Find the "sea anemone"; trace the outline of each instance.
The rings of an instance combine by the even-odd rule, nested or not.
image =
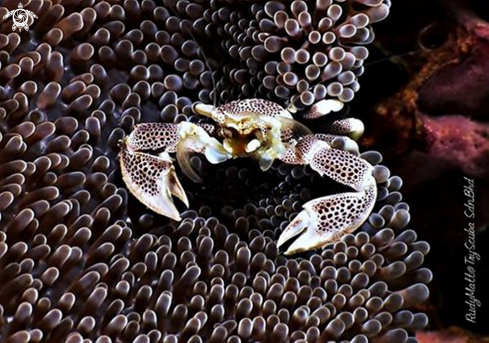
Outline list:
[[[232,60],[220,65],[223,78],[216,84],[222,100],[239,97],[265,96],[272,100],[282,101],[288,100],[300,107],[309,106],[323,98],[338,99],[343,102],[350,102],[359,88],[357,77],[363,73],[363,62],[368,56],[368,50],[365,46],[374,41],[374,34],[370,24],[383,20],[389,14],[390,0],[378,0],[334,1],[330,0],[306,1],[297,0],[285,3],[277,1],[259,2],[248,2],[228,1],[224,5],[218,1],[211,2],[211,8],[204,11],[204,19],[210,19],[211,23],[205,25],[205,34],[212,39],[217,36],[221,39],[216,43],[228,52]],[[203,22],[196,22],[194,27],[203,28]],[[184,1],[178,1],[183,15]]]
[[[90,0],[66,4],[32,0],[24,6],[39,16],[29,30],[13,34],[9,18],[0,22],[0,277],[0,339],[9,342],[64,340],[77,343],[86,338],[99,342],[122,341],[144,342],[285,340],[304,341],[331,339],[365,342],[372,338],[387,342],[411,340],[410,335],[427,324],[427,317],[414,307],[427,298],[431,272],[421,266],[430,247],[407,228],[410,213],[400,194],[401,178],[391,175],[376,151],[360,154],[374,165],[379,191],[377,206],[367,222],[357,231],[324,250],[286,259],[277,249],[275,242],[281,231],[310,198],[337,190],[339,186],[318,176],[310,168],[275,164],[267,173],[259,173],[259,168],[244,160],[213,166],[196,155],[191,161],[205,181],[205,187],[198,186],[181,176],[191,204],[179,224],[151,213],[128,194],[123,185],[117,163],[118,143],[136,122],[200,121],[190,107],[195,100],[209,102],[247,96],[309,100],[308,91],[282,85],[288,96],[284,97],[267,87],[269,79],[263,72],[280,79],[279,61],[274,68],[254,56],[276,58],[282,55],[262,40],[273,14],[280,11],[315,21],[316,12],[297,0],[286,8],[278,2],[256,4],[214,1],[165,1],[161,8],[152,1],[96,2]],[[373,9],[389,8],[380,1],[337,2],[344,12],[330,29],[340,33],[357,12],[376,13]],[[244,59],[225,45],[247,25],[258,33],[233,43],[251,55]],[[324,84],[326,89],[351,75],[354,84],[362,63],[352,63],[352,74],[339,73]],[[300,82],[308,78],[307,64],[289,64]],[[219,40],[204,48],[201,42],[213,32],[219,32]],[[288,39],[282,27],[278,32],[294,50],[298,43]],[[344,45],[330,54],[355,53]],[[346,148],[342,139],[335,140],[334,148]],[[5,1],[6,8],[16,8],[17,2]],[[328,2],[317,1],[316,9]],[[0,18],[7,12],[0,8]]]

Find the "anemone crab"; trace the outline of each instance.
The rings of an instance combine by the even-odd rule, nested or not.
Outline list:
[[[147,123],[136,125],[133,131],[121,142],[120,163],[124,182],[135,197],[153,211],[177,221],[182,219],[172,200],[172,193],[188,207],[188,199],[175,171],[170,153],[176,153],[176,159],[183,172],[195,182],[201,182],[200,176],[191,168],[189,153],[203,153],[210,163],[216,164],[239,157],[251,157],[259,162],[262,171],[269,169],[275,159],[291,164],[300,165],[308,164],[315,171],[353,189],[353,191],[316,198],[304,204],[303,209],[290,223],[281,234],[277,243],[279,247],[294,237],[299,236],[285,251],[287,255],[320,248],[339,239],[343,235],[355,231],[368,217],[374,205],[377,193],[376,182],[372,175],[373,167],[366,161],[348,150],[334,149],[331,143],[335,138],[344,136],[347,143],[356,145],[355,141],[364,131],[363,123],[359,119],[350,118],[334,121],[328,134],[314,134],[304,125],[292,118],[293,107],[286,109],[271,101],[259,99],[248,99],[234,101],[217,107],[200,103],[194,105],[194,112],[212,118],[216,124],[196,124],[188,122],[174,123]],[[343,103],[332,99],[319,101],[303,115],[307,118],[315,118],[340,109]],[[150,151],[162,151],[153,156]]]

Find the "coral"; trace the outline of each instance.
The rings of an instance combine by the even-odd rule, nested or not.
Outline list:
[[[443,160],[461,169],[469,175],[481,176],[486,173],[486,166],[489,161],[489,124],[479,123],[472,121],[465,117],[457,115],[434,118],[427,117],[423,118],[424,126],[426,133],[426,139],[429,147],[428,154],[438,156]]]
[[[372,127],[375,132],[369,145],[374,147],[378,144],[392,146],[390,153],[397,155],[406,155],[413,148],[423,147],[425,152],[434,158],[454,162],[460,170],[474,177],[481,178],[487,176],[488,170],[484,166],[488,158],[489,140],[487,136],[487,109],[489,105],[487,101],[487,70],[489,66],[486,60],[482,58],[489,50],[489,24],[479,17],[471,6],[463,1],[454,0],[443,3],[443,8],[432,9],[431,11],[448,11],[453,17],[437,18],[437,12],[431,13],[431,17],[411,23],[412,27],[398,25],[396,34],[400,36],[413,35],[412,31],[418,34],[393,43],[392,37],[380,37],[383,46],[394,48],[394,53],[399,49],[407,49],[414,44],[420,46],[420,51],[414,51],[419,57],[415,59],[408,57],[399,62],[400,67],[409,73],[409,78],[393,96],[387,97],[380,101],[373,110]],[[457,149],[449,148],[451,138],[461,144]],[[396,14],[401,17],[405,12]],[[436,6],[431,2],[430,7]]]
[[[488,64],[483,57],[488,51],[489,28],[486,3],[454,1],[413,1],[408,4],[400,3],[393,7],[388,22],[381,23],[376,29],[381,55],[366,71],[362,78],[362,91],[359,95],[374,100],[370,105],[370,113],[366,112],[366,143],[369,148],[376,149],[382,148],[386,162],[394,173],[401,173],[406,185],[402,192],[411,207],[413,223],[421,237],[429,241],[432,248],[427,266],[438,272],[431,287],[433,297],[430,318],[431,328],[440,330],[453,325],[461,326],[473,332],[488,334],[488,329],[483,320],[472,326],[464,317],[463,278],[453,277],[463,274],[464,243],[467,239],[462,229],[467,226],[468,219],[474,219],[478,252],[485,254],[483,247],[488,243],[487,229],[489,222],[488,206],[489,202],[489,157],[487,84]],[[463,194],[467,179],[474,181],[474,218],[468,218],[463,214],[469,198]],[[482,290],[487,278],[487,269],[480,264],[477,285]],[[383,94],[379,96],[373,87],[383,83]],[[366,108],[358,96],[351,107],[359,103],[359,108]],[[487,316],[487,309],[481,308],[480,318]],[[480,292],[482,301],[486,301],[485,294]],[[371,48],[371,56],[376,54]]]
[[[278,3],[244,5],[216,1],[206,2],[165,1],[165,7],[159,7],[152,1],[97,2],[89,1],[62,3],[33,0],[24,5],[39,16],[28,32],[12,33],[9,20],[0,21],[0,278],[0,341],[63,341],[78,342],[86,338],[99,342],[122,340],[138,342],[187,340],[191,343],[210,340],[236,342],[266,337],[270,340],[328,338],[366,342],[370,337],[389,342],[412,340],[413,332],[426,326],[428,318],[415,307],[427,298],[431,272],[421,266],[430,245],[417,239],[415,231],[406,228],[409,222],[409,208],[401,199],[402,180],[380,164],[381,154],[371,151],[360,155],[374,164],[379,193],[377,205],[369,220],[360,229],[327,249],[287,259],[275,247],[279,233],[308,200],[318,193],[334,192],[339,186],[321,178],[307,168],[276,164],[265,174],[245,161],[213,166],[196,156],[191,161],[206,182],[203,187],[181,177],[193,208],[183,214],[184,220],[179,224],[153,214],[128,195],[120,177],[117,160],[118,142],[138,122],[200,121],[191,111],[191,104],[198,100],[212,102],[214,89],[212,74],[218,79],[218,88],[237,89],[219,97],[224,100],[237,96],[236,91],[246,97],[250,85],[261,97],[269,97],[269,90],[256,84],[262,67],[268,70],[267,65],[244,64],[230,52],[225,55],[218,39],[213,46],[203,48],[196,42],[215,31],[224,36],[252,22],[251,28],[269,24],[267,11],[277,9]],[[358,1],[360,11],[386,7],[378,1]],[[239,82],[241,71],[257,74],[249,84]],[[243,37],[242,48],[269,45]],[[4,1],[0,18],[18,2]],[[241,66],[228,81],[227,76],[231,65]],[[333,143],[336,148],[346,148],[341,138]],[[305,70],[293,71],[303,79]],[[201,48],[209,58],[202,57]]]
[[[483,337],[473,334],[466,330],[460,328],[454,327],[448,327],[450,328],[438,331],[421,331],[417,334],[417,338],[420,343],[458,343],[456,342],[465,343],[487,342],[487,337]]]

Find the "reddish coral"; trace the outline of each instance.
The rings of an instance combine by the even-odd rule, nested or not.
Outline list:
[[[487,151],[489,144],[487,132],[488,125],[483,122],[489,121],[489,61],[486,57],[489,53],[489,24],[480,18],[462,1],[447,1],[442,3],[452,16],[439,19],[424,29],[419,29],[418,37],[411,37],[411,44],[419,44],[423,49],[415,53],[417,58],[402,58],[399,64],[400,68],[408,72],[409,78],[397,93],[380,101],[374,111],[373,118],[375,134],[367,143],[376,145],[390,145],[392,156],[404,155],[415,147],[424,147],[423,152],[428,152],[434,159],[452,160],[451,165],[458,165],[461,171],[476,177],[489,173],[488,169],[483,165],[487,160]],[[434,31],[442,31],[444,27],[446,31],[444,44],[432,49],[426,49],[424,40]],[[386,38],[383,44],[389,46],[395,46],[399,43]],[[412,26],[407,32],[413,31]]]
[[[474,335],[467,331],[457,327],[452,327],[446,330],[434,331],[421,331],[416,334],[416,339],[417,337],[419,343],[466,343],[489,342],[489,337],[478,337]]]
[[[432,302],[435,309],[430,316],[431,329],[439,329],[453,325],[460,325],[479,333],[488,331],[482,320],[476,325],[471,325],[464,320],[463,279],[457,277],[462,274],[465,236],[463,229],[468,222],[464,214],[464,206],[467,199],[463,194],[464,180],[474,178],[475,190],[475,216],[478,250],[484,253],[483,248],[488,242],[487,228],[489,224],[489,95],[489,25],[487,17],[481,18],[477,14],[484,15],[487,11],[469,7],[476,5],[476,1],[453,0],[441,1],[422,1],[414,0],[397,11],[394,5],[391,18],[397,25],[391,25],[395,31],[379,37],[384,52],[389,56],[411,52],[392,59],[395,66],[384,63],[377,69],[371,85],[364,81],[363,88],[376,87],[376,91],[389,88],[371,111],[366,130],[370,135],[364,143],[374,148],[382,147],[386,157],[386,163],[402,176],[406,186],[405,198],[410,202],[414,225],[419,228],[420,235],[431,242],[431,266],[437,273],[431,288]],[[478,342],[479,338],[451,330],[418,334],[417,338],[422,342]],[[480,265],[478,287],[484,288],[483,279],[488,272]],[[396,72],[400,75],[395,82],[384,85]],[[487,297],[481,290],[481,298]],[[372,91],[369,98],[376,97]]]
[[[447,162],[453,166],[457,166],[465,173],[476,176],[482,176],[489,173],[487,166],[489,163],[489,124],[475,122],[464,116],[457,115],[455,116],[431,117],[423,116],[424,127],[426,131],[426,140],[428,144],[429,154]]]

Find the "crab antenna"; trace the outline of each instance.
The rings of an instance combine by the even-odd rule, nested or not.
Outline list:
[[[423,52],[424,50],[423,48],[420,48],[416,49],[408,51],[398,54],[394,54],[390,56],[387,56],[378,60],[373,61],[365,64],[363,66],[365,67],[381,63],[397,58],[403,57],[405,56],[418,54]]]
[[[207,58],[202,48],[202,46],[200,50],[203,57],[204,58],[206,67],[209,69],[214,90],[213,99],[213,103],[214,107],[218,107],[217,90],[216,81],[215,83],[214,75]]]

